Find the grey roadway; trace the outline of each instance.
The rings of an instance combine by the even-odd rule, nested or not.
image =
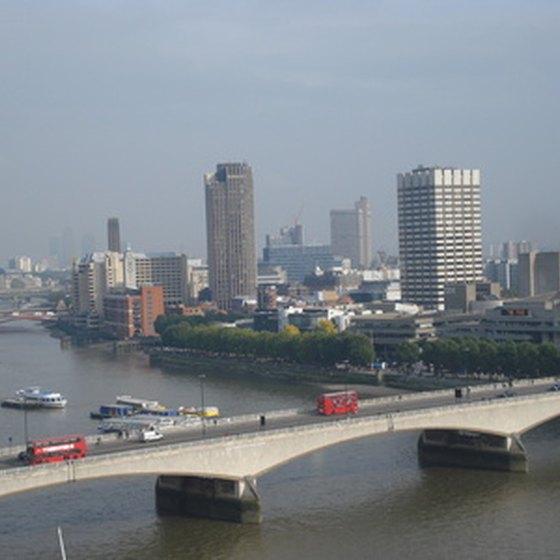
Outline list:
[[[196,424],[185,427],[176,427],[164,431],[165,438],[157,442],[141,443],[133,434],[128,438],[117,438],[113,435],[99,437],[100,444],[93,443],[89,445],[88,455],[100,455],[136,449],[140,446],[147,448],[157,446],[216,438],[236,434],[246,434],[261,431],[316,424],[341,420],[341,415],[321,416],[310,410],[276,411],[265,413],[266,423],[262,427],[260,421],[262,413],[256,413],[240,417],[222,418],[218,420],[206,419],[204,425]],[[514,391],[518,397],[540,393],[549,390],[556,380],[551,378],[537,380],[517,381],[512,388],[506,383],[497,383],[481,386],[473,386],[468,393],[463,387],[463,398],[456,399],[454,389],[417,393],[409,393],[395,396],[364,400],[360,404],[359,416],[364,417],[440,407],[458,403],[473,402],[497,398],[507,390]],[[9,455],[3,449],[0,469],[22,467],[21,462],[17,460],[12,451]],[[92,441],[99,439],[93,436]]]

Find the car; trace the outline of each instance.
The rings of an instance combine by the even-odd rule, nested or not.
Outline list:
[[[507,398],[516,396],[516,393],[513,391],[507,390],[503,392],[499,394],[498,394],[496,398]]]
[[[560,383],[555,383],[557,384],[554,384],[546,390],[549,391],[553,392],[557,391],[560,391]]]
[[[154,429],[150,430],[142,430],[140,434],[140,441],[144,443],[146,442],[157,441],[162,439],[164,435],[160,432]]]

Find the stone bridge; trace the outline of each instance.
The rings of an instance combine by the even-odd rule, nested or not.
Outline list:
[[[560,392],[542,392],[534,395],[469,402],[412,410],[342,418],[336,421],[318,422],[316,417],[310,417],[310,424],[290,428],[257,430],[253,432],[150,447],[91,456],[80,460],[63,463],[0,470],[0,497],[63,483],[122,476],[157,475],[156,495],[159,508],[191,515],[240,521],[258,521],[260,517],[259,499],[256,489],[256,478],[282,465],[315,451],[355,440],[389,432],[422,431],[419,441],[420,460],[424,462],[506,470],[526,471],[526,454],[519,437],[524,433],[560,415]]]

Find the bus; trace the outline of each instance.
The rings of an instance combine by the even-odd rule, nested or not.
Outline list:
[[[327,393],[319,395],[317,399],[317,413],[323,415],[340,414],[357,413],[359,408],[359,399],[357,391],[343,391],[341,392]]]
[[[85,435],[73,435],[36,440],[28,442],[26,450],[19,455],[19,458],[30,465],[34,465],[78,459],[85,457],[87,453],[87,444]]]

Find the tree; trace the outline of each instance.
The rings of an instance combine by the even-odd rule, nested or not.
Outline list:
[[[316,329],[318,331],[327,334],[336,334],[337,331],[335,326],[332,321],[325,319],[318,321]]]
[[[301,334],[299,328],[294,325],[288,325],[282,330],[282,334],[283,333],[290,336],[295,336]]]
[[[404,341],[398,345],[396,352],[396,359],[398,363],[408,367],[420,360],[420,347],[415,343],[408,341]]]

